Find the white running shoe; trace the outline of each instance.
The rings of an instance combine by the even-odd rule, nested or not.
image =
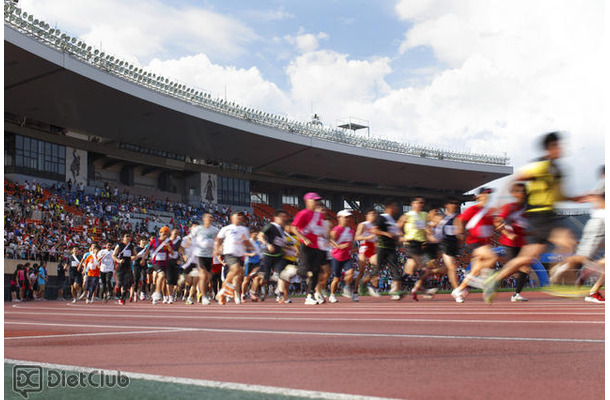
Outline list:
[[[78,299],[76,298],[75,297],[72,301],[72,303],[77,303]]]
[[[234,299],[235,304],[241,304],[242,302],[242,301],[240,297],[241,296],[236,294],[235,298]]]
[[[315,300],[316,300],[318,304],[323,304],[325,301],[325,299],[323,295],[318,293],[315,293]]]
[[[346,298],[352,298],[353,294],[351,290],[347,287],[345,287],[342,293],[342,296]]]
[[[86,299],[86,304],[90,304],[92,302],[88,299]]]
[[[139,296],[142,301],[146,299],[145,293],[141,292],[140,291],[140,296]]]
[[[334,294],[330,294],[329,298],[329,302],[332,303],[337,303],[338,301]]]
[[[525,302],[529,300],[529,299],[522,296],[521,295],[520,293],[516,293],[511,296],[511,302]]]
[[[163,296],[163,300],[162,302],[163,304],[167,304],[168,302],[168,296]]]
[[[202,305],[209,305],[210,303],[210,301],[208,297],[207,296],[203,296],[201,300]]]
[[[309,305],[317,305],[318,303],[316,299],[311,295],[308,295],[306,299],[304,304]]]
[[[377,289],[378,288],[371,287],[373,286],[368,286],[367,289],[370,296],[375,297],[380,297],[380,295]]]
[[[457,303],[464,303],[465,300],[464,299],[462,295],[462,291],[458,290],[460,289],[456,289],[451,292],[452,297],[454,298]]]

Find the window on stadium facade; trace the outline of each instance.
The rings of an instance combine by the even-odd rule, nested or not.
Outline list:
[[[299,207],[299,200],[297,196],[291,195],[282,195],[282,204],[285,204]]]
[[[6,169],[10,172],[22,173],[61,181],[65,180],[66,150],[64,146],[32,138],[5,132],[5,159],[4,164]]]
[[[218,176],[217,185],[218,183],[218,202],[222,204],[227,204],[236,206],[249,207],[251,206],[250,182],[247,180]]]

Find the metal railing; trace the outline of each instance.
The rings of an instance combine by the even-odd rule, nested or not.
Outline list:
[[[498,165],[507,165],[509,160],[506,154],[485,154],[447,149],[434,146],[412,144],[379,137],[368,138],[341,129],[324,126],[318,123],[297,121],[216,98],[204,91],[156,74],[88,45],[84,41],[69,35],[28,13],[24,12],[11,1],[4,0],[4,19],[6,24],[48,46],[65,53],[96,68],[149,89],[206,109],[256,124],[277,129],[294,134],[368,149],[372,149],[413,156],[443,160]]]

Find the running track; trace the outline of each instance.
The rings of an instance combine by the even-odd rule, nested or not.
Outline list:
[[[342,298],[338,304],[305,306],[299,298],[295,304],[279,305],[271,301],[222,306],[153,305],[145,302],[121,306],[98,302],[94,304],[57,302],[5,304],[5,358],[185,378],[342,394],[412,399],[535,399],[604,398],[604,305],[586,303],[581,299],[561,299],[529,291],[529,303],[510,303],[508,293],[500,293],[491,307],[483,304],[480,294],[472,294],[464,304],[456,304],[445,294],[431,300],[391,302],[387,297],[376,299],[364,296],[358,304]]]

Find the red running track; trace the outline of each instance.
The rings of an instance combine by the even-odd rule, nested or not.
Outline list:
[[[271,301],[222,306],[153,305],[147,302],[128,305],[52,302],[5,305],[5,358],[189,378],[339,393],[411,399],[533,399],[604,398],[604,305],[586,303],[581,299],[558,299],[539,293],[528,293],[531,299],[528,303],[510,303],[508,293],[500,293],[492,306],[485,305],[477,294],[471,295],[465,304],[455,304],[448,295],[441,295],[432,300],[391,302],[388,298],[362,298],[359,304],[342,298],[338,304],[307,306],[300,303],[278,305]]]

